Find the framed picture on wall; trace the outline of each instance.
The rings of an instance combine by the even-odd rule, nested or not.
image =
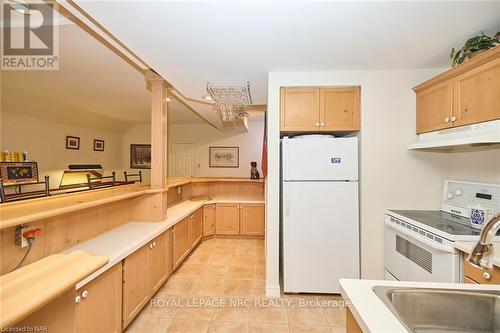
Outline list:
[[[96,139],[94,141],[94,151],[104,151],[104,140],[100,140]]]
[[[130,144],[130,168],[135,169],[151,169],[151,144]]]
[[[239,168],[239,147],[209,147],[209,166],[212,168]]]
[[[38,168],[36,162],[0,162],[0,177],[2,180],[4,185],[19,184],[25,184],[34,183],[38,182]]]
[[[78,137],[70,136],[66,136],[66,149],[70,149],[79,150],[80,148],[80,138]]]

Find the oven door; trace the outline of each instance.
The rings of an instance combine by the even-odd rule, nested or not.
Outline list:
[[[461,259],[459,253],[451,247],[447,249],[444,247],[434,246],[423,239],[419,240],[417,235],[412,235],[396,227],[385,224],[385,269],[398,280],[406,281],[459,283],[461,280]]]

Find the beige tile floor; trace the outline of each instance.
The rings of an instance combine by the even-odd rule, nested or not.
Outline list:
[[[278,299],[265,297],[264,241],[260,240],[236,239],[207,239],[192,253],[159,291],[129,327],[126,333],[147,332],[180,332],[184,333],[213,332],[236,332],[240,333],[251,332],[325,332],[336,333],[345,332],[345,310],[340,296],[304,295],[283,295]]]

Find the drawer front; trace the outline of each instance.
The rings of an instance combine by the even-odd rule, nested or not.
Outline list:
[[[465,277],[470,279],[480,284],[500,284],[500,268],[496,267],[491,271],[482,270],[471,265],[465,262],[464,269],[464,273]],[[487,277],[489,273],[489,278]]]

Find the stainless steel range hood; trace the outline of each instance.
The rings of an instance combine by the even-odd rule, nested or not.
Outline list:
[[[409,145],[407,149],[451,149],[455,147],[466,146],[485,146],[489,145],[500,144],[500,120],[496,120],[475,124],[462,126],[438,131],[426,133],[418,135],[417,141]]]

